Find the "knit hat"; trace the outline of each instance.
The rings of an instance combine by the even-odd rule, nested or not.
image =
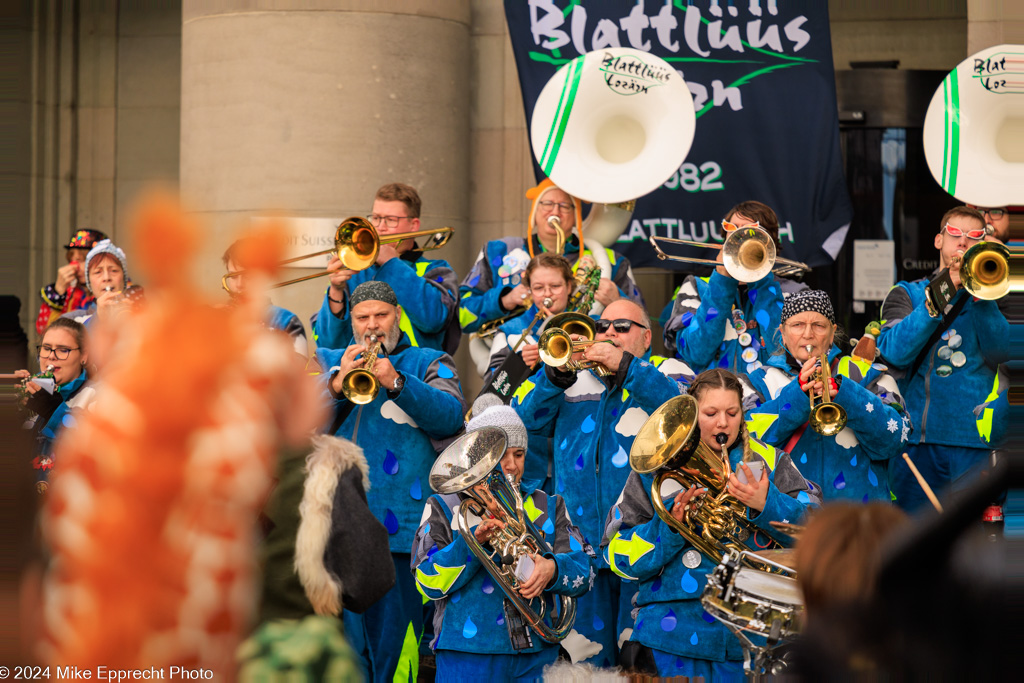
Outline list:
[[[92,288],[89,281],[91,264],[95,258],[103,254],[110,254],[117,260],[122,269],[125,285],[129,282],[126,265],[126,257],[124,251],[115,245],[108,239],[103,239],[95,244],[86,257],[85,266],[85,285],[92,292]]]
[[[398,306],[397,298],[392,288],[386,282],[371,280],[363,283],[356,287],[350,298],[350,307],[354,307],[358,304],[368,300],[379,301],[394,306]]]
[[[827,293],[821,290],[804,290],[792,294],[786,297],[781,315],[782,322],[799,313],[810,311],[819,313],[828,319],[831,323],[835,324],[835,318],[832,304]]]
[[[468,423],[466,429],[468,433],[484,427],[494,426],[502,428],[506,434],[507,438],[506,448],[521,448],[526,449],[528,445],[528,437],[526,429],[522,421],[514,409],[504,404],[498,395],[488,393],[481,396],[474,402],[473,407],[474,416]]]
[[[94,247],[97,242],[107,239],[107,236],[102,232],[92,229],[77,229],[69,241],[65,248],[70,249],[76,248],[81,249],[90,249]]]

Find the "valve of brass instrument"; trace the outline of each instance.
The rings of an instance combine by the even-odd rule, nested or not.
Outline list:
[[[342,390],[343,395],[351,402],[358,405],[362,405],[370,403],[375,399],[380,389],[380,384],[373,371],[382,347],[381,343],[375,336],[371,336],[371,345],[364,353],[362,367],[355,368],[348,372],[343,379]]]

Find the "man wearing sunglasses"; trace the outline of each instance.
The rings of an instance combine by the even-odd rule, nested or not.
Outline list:
[[[990,452],[1000,443],[1006,431],[1005,419],[994,419],[995,407],[1008,388],[998,366],[1009,358],[1009,325],[995,301],[975,299],[960,287],[959,258],[965,250],[987,237],[983,215],[969,206],[954,207],[944,215],[934,242],[940,257],[940,269],[933,277],[936,283],[943,283],[941,269],[947,269],[956,293],[940,311],[925,297],[929,279],[900,283],[890,291],[882,306],[883,327],[878,339],[878,349],[885,362],[904,374],[898,381],[914,426],[907,452],[930,486],[939,494],[961,488],[972,479],[973,471],[988,461]],[[927,504],[927,498],[903,458],[893,458],[889,468],[890,487],[898,505],[911,512]]]
[[[679,395],[694,374],[682,361],[650,356],[651,331],[648,313],[634,302],[622,298],[608,305],[597,323],[596,341],[613,341],[589,346],[582,354],[582,359],[600,362],[613,374],[602,378],[589,369],[575,373],[544,366],[515,394],[512,404],[532,436],[551,436],[554,484],[584,536],[593,542],[601,538],[608,513],[620,495],[630,471],[628,457],[636,432],[651,413],[670,398]],[[578,600],[574,630],[602,649],[586,661],[600,667],[616,664],[617,643],[624,628],[631,627],[631,599],[636,589],[612,573],[603,560],[595,560],[592,590]]]
[[[353,344],[349,293],[364,282],[375,280],[386,282],[396,294],[401,310],[400,328],[408,337],[411,345],[454,353],[461,337],[456,316],[458,282],[454,271],[445,260],[427,257],[412,238],[400,242],[381,245],[376,263],[361,271],[347,270],[334,254],[329,259],[327,270],[331,272],[329,285],[320,310],[311,319],[314,338],[319,348],[344,349]],[[390,183],[378,189],[368,220],[381,237],[420,230],[421,201],[416,189],[404,184]]]

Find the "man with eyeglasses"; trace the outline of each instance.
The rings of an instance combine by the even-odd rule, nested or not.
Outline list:
[[[525,194],[533,202],[528,220],[526,237],[507,237],[488,242],[479,254],[476,263],[460,284],[459,320],[464,333],[475,333],[484,323],[506,317],[523,306],[529,307],[528,297],[530,293],[522,281],[522,274],[531,259],[538,254],[557,251],[558,234],[552,223],[559,224],[565,240],[562,252],[576,270],[582,247],[584,254],[590,253],[581,242],[582,203],[546,179]],[[612,249],[602,248],[611,268],[611,278],[602,278],[595,299],[604,306],[620,298],[628,298],[643,306],[643,298],[635,282],[629,261]]]
[[[687,276],[662,314],[665,348],[698,372],[717,367],[728,369],[737,374],[749,373],[759,368],[782,349],[774,334],[780,323],[780,315],[785,295],[808,289],[805,284],[770,273],[757,282],[741,283],[730,276],[723,266],[718,266],[709,277]],[[770,207],[758,201],[744,201],[730,209],[723,221],[723,231],[728,232],[752,225],[766,230],[780,252],[778,217]],[[722,262],[724,251],[718,250],[718,261]]]
[[[986,223],[986,228],[989,234],[1001,242],[1006,243],[1009,238],[1009,229],[1010,217],[1006,207],[990,208],[977,207],[972,205],[968,205],[981,213]]]
[[[628,457],[635,435],[648,416],[669,399],[682,393],[694,374],[682,361],[650,356],[651,333],[648,312],[630,300],[620,299],[608,305],[597,322],[596,340],[614,342],[593,344],[583,352],[582,359],[599,362],[613,373],[605,378],[590,370],[573,373],[546,366],[520,387],[512,403],[530,433],[553,434],[554,488],[562,495],[573,518],[587,539],[601,538],[608,513],[616,502],[631,471]],[[636,587],[615,576],[602,558],[595,559],[592,591],[577,601],[577,615],[574,629],[589,642],[573,640],[572,648],[582,644],[600,651],[582,658],[597,666],[615,665],[623,630],[632,627],[631,600]]]
[[[331,272],[329,285],[320,310],[310,320],[318,348],[343,349],[352,345],[350,292],[364,282],[376,280],[388,283],[394,291],[401,307],[400,325],[411,345],[455,353],[461,334],[456,321],[457,298],[457,279],[454,271],[446,260],[426,257],[412,238],[396,243],[382,244],[375,264],[361,271],[348,270],[334,254],[329,259],[327,270]],[[416,189],[404,184],[392,183],[383,186],[377,191],[371,213],[367,218],[381,237],[420,230],[421,201]]]
[[[963,205],[945,213],[934,241],[940,257],[940,269],[933,277],[933,283],[950,291],[951,299],[932,302],[927,294],[929,279],[897,283],[882,304],[883,325],[877,346],[885,362],[904,373],[899,384],[914,426],[908,453],[929,485],[939,494],[964,487],[974,469],[983,465],[1006,432],[1005,420],[995,420],[992,407],[1007,390],[1007,381],[997,367],[1009,358],[1009,324],[994,301],[975,299],[961,288],[958,267],[961,253],[987,237],[982,213]],[[902,457],[892,459],[889,470],[890,486],[898,505],[911,512],[927,504],[927,499]],[[940,270],[948,269],[948,280]]]

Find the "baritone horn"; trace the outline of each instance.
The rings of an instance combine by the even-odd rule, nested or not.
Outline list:
[[[818,433],[824,436],[835,436],[844,428],[847,422],[847,414],[844,408],[833,401],[830,395],[831,375],[831,369],[826,349],[819,358],[819,368],[811,378],[811,382],[822,381],[822,389],[820,393],[812,388],[809,392],[810,408],[809,425]],[[814,346],[806,345],[805,349],[810,354]]]
[[[380,384],[373,371],[377,359],[381,351],[382,345],[375,337],[371,337],[372,342],[370,347],[364,352],[364,358],[362,366],[351,370],[343,377],[342,390],[343,395],[351,402],[358,405],[364,405],[372,402],[379,392]]]
[[[426,251],[438,249],[446,245],[454,231],[451,227],[392,234],[381,237],[370,223],[362,216],[354,216],[344,219],[336,230],[333,248],[299,256],[280,261],[278,265],[285,265],[325,254],[334,254],[348,270],[359,271],[364,270],[376,262],[381,244],[390,244],[420,237],[428,237],[427,243],[419,250]],[[329,275],[329,270],[273,284],[268,287],[274,289]],[[245,271],[233,271],[225,274],[222,278],[222,287],[229,293],[235,293],[228,284],[229,280],[245,273]]]
[[[722,245],[651,235],[649,241],[656,251],[659,259],[724,267],[733,279],[746,283],[756,282],[771,272],[783,277],[802,275],[810,271],[810,267],[801,262],[777,257],[775,244],[768,232],[756,225],[750,225],[729,232]],[[670,255],[660,247],[659,242],[707,248],[720,249],[723,253],[723,263],[708,259]]]
[[[528,601],[518,592],[523,581],[516,572],[522,558],[531,554],[552,553],[552,548],[524,511],[524,502],[517,482],[503,473],[500,462],[506,451],[507,437],[500,427],[485,427],[464,435],[451,444],[437,459],[429,474],[429,482],[432,489],[439,494],[458,494],[461,502],[455,511],[455,526],[473,553],[523,618],[524,622],[548,643],[558,643],[568,635],[575,619],[576,603],[575,598],[543,594]],[[475,538],[473,528],[487,512],[505,524],[487,542],[487,549]]]
[[[749,549],[743,542],[759,530],[747,517],[746,506],[726,491],[731,472],[726,453],[718,454],[701,441],[698,420],[698,405],[695,398],[685,394],[669,400],[655,411],[640,429],[633,443],[629,458],[631,468],[639,474],[656,473],[650,489],[650,498],[658,516],[706,556],[717,561],[729,550],[740,552]],[[661,493],[663,483],[671,478],[687,490],[691,485],[708,490],[705,496],[691,500],[682,521],[677,520],[665,506]],[[769,537],[766,549],[780,548],[780,544]]]

